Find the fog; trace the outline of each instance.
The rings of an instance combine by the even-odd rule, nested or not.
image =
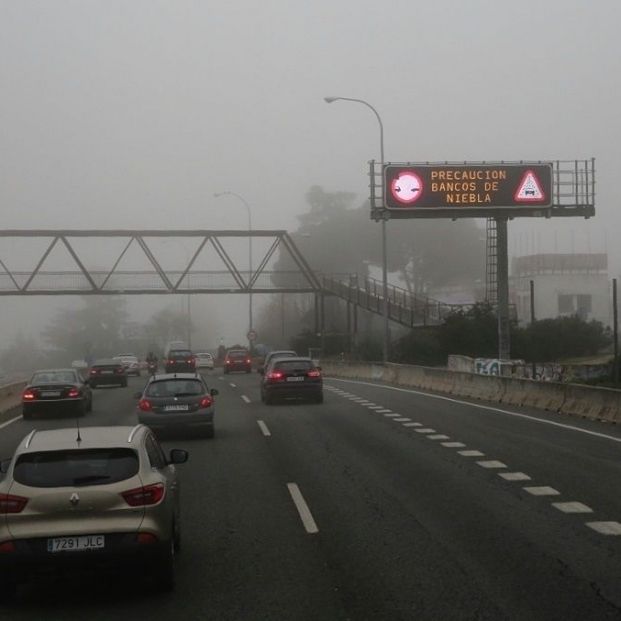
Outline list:
[[[304,193],[312,185],[355,192],[361,205],[367,197],[367,160],[379,157],[378,126],[369,109],[348,102],[324,103],[324,95],[364,98],[377,108],[384,122],[387,161],[559,159],[596,158],[597,197],[595,218],[546,221],[531,219],[510,222],[510,252],[609,252],[610,277],[620,274],[621,256],[616,238],[620,220],[615,185],[620,161],[621,41],[618,36],[621,8],[619,1],[531,0],[511,4],[489,0],[379,3],[357,0],[263,1],[59,0],[0,0],[0,209],[2,228],[246,229],[248,219],[243,205],[231,197],[213,198],[215,192],[236,191],[250,203],[255,228],[294,230],[297,216],[305,210]],[[1,298],[0,349],[16,332],[37,333],[57,308],[75,303],[78,298],[5,298]],[[247,325],[246,303],[239,297],[215,297],[197,302],[199,311],[213,316],[218,337],[243,338]],[[128,306],[134,320],[165,303],[135,297]],[[417,227],[415,219],[398,225]],[[242,246],[237,260],[246,261]]]

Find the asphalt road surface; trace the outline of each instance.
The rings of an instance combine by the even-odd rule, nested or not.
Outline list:
[[[499,408],[359,382],[327,379],[324,405],[289,403],[267,407],[259,402],[258,375],[232,374],[222,377],[217,370],[207,376],[210,386],[218,389],[215,439],[166,441],[164,446],[189,449],[191,461],[179,467],[182,485],[182,552],[176,557],[177,589],[171,594],[154,593],[136,576],[88,574],[35,578],[22,587],[15,604],[0,603],[0,619],[131,620],[299,620],[381,619],[392,620],[621,620],[621,432],[613,426],[521,409]],[[132,395],[145,379],[131,379],[129,388],[96,389],[93,412],[82,425],[133,424],[136,420]],[[16,421],[0,428],[0,457],[10,456],[15,445],[30,429],[71,426],[72,419]]]

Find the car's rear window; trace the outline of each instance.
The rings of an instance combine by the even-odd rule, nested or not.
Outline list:
[[[177,379],[160,380],[151,382],[146,389],[146,396],[151,397],[162,397],[197,396],[205,393],[205,389],[203,383],[199,380],[186,380],[179,378]]]
[[[19,456],[14,469],[14,479],[19,483],[32,487],[50,488],[55,487],[71,487],[109,484],[128,479],[137,474],[139,467],[138,456],[134,450],[127,448],[104,448],[100,449],[75,449],[29,453]]]
[[[58,383],[75,383],[77,380],[76,374],[69,371],[53,371],[49,372],[43,372],[34,374],[31,380],[31,384]]]
[[[192,352],[188,350],[178,350],[174,351],[169,352],[169,358],[173,359],[177,359],[181,358],[185,359],[190,357],[192,356]]]
[[[229,358],[240,359],[242,358],[245,359],[248,357],[248,353],[243,351],[232,351],[234,352],[229,352],[228,355]]]
[[[276,370],[289,372],[294,371],[307,371],[312,369],[315,367],[311,361],[297,360],[277,360],[274,364],[273,368]]]

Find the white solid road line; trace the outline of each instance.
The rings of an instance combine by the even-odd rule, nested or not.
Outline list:
[[[268,428],[264,421],[260,420],[257,420],[257,423],[262,432],[265,437],[270,437],[271,433]]]
[[[590,528],[601,534],[606,535],[614,535],[618,536],[621,535],[621,523],[612,521],[605,522],[604,520],[600,522],[587,522],[586,525]]]
[[[540,486],[536,487],[526,487],[522,488],[527,492],[533,495],[538,496],[543,496],[560,495],[560,492],[555,489],[551,487],[545,486]]]
[[[251,402],[249,398],[245,395],[241,395],[241,399],[245,402],[249,404]]]
[[[0,425],[0,429],[4,428],[21,419],[23,417],[20,415],[5,422],[1,424]]]
[[[232,383],[230,383],[230,387],[235,388],[236,388],[236,384]]]
[[[593,511],[590,507],[580,502],[574,501],[572,502],[566,502],[552,503],[552,506],[564,513],[593,513]]]
[[[303,497],[297,483],[288,483],[287,486],[293,501],[297,509],[305,529],[308,534],[315,534],[320,532],[307,504]]]
[[[613,436],[554,421],[538,418],[534,416],[512,411],[462,400],[411,389],[400,388],[356,380],[351,380],[336,378],[329,378],[332,380],[357,384],[395,391],[419,395],[434,399],[442,400],[458,404],[500,413],[540,423],[558,427],[568,430],[577,432],[621,443],[621,437]]]

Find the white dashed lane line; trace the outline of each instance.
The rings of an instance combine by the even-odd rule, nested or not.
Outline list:
[[[465,448],[466,445],[464,443],[460,442],[450,441],[452,442],[443,442],[441,443],[443,447],[450,448]]]
[[[621,534],[621,525],[619,522],[609,521],[600,521],[596,522],[587,522],[586,526],[601,534],[605,535],[620,536]]]
[[[382,416],[389,418],[395,418],[401,416],[397,413],[392,412],[390,413],[386,413]]]
[[[317,525],[307,504],[301,493],[300,489],[296,483],[288,483],[287,486],[293,501],[297,509],[305,529],[308,534],[315,534],[319,532]]]
[[[387,414],[385,413],[390,413],[393,411],[389,409],[380,409],[376,411],[378,412],[376,413]]]
[[[552,503],[552,506],[564,513],[593,513],[593,511],[590,507],[580,502],[574,501],[572,502],[562,502]]]
[[[533,487],[524,487],[523,489],[530,494],[536,496],[545,496],[560,495],[560,492],[555,489],[551,487],[545,486],[535,486]]]
[[[404,423],[403,426],[406,427],[422,427],[422,424],[417,422],[410,422],[408,423]]]
[[[414,430],[418,433],[424,434],[435,433],[435,430],[430,428],[418,428]]]
[[[448,440],[449,436],[442,434],[432,434],[434,435],[430,435],[426,436],[428,439],[437,441],[444,440]]]
[[[487,469],[504,469],[508,467],[502,462],[495,460],[490,460],[488,461],[476,461],[477,465]]]
[[[399,417],[395,418],[392,418],[393,421],[398,423],[409,422],[411,421],[411,419],[406,417]]]
[[[248,404],[252,401],[245,395],[241,395],[241,399],[246,403]]]
[[[236,388],[236,384],[232,383],[230,383],[230,387],[235,388]]]
[[[225,378],[222,376],[220,376],[217,378],[221,381],[225,381]]]
[[[476,450],[461,450],[457,453],[465,457],[483,457],[484,455],[485,454],[480,451]]]
[[[520,472],[507,472],[505,473],[498,473],[500,477],[508,481],[522,481],[531,480],[531,477],[524,473]]]
[[[270,437],[271,433],[268,428],[264,421],[260,420],[257,420],[257,423],[261,431],[265,437]]]
[[[371,410],[382,410],[384,409],[383,406],[373,405],[368,405],[367,408]]]

